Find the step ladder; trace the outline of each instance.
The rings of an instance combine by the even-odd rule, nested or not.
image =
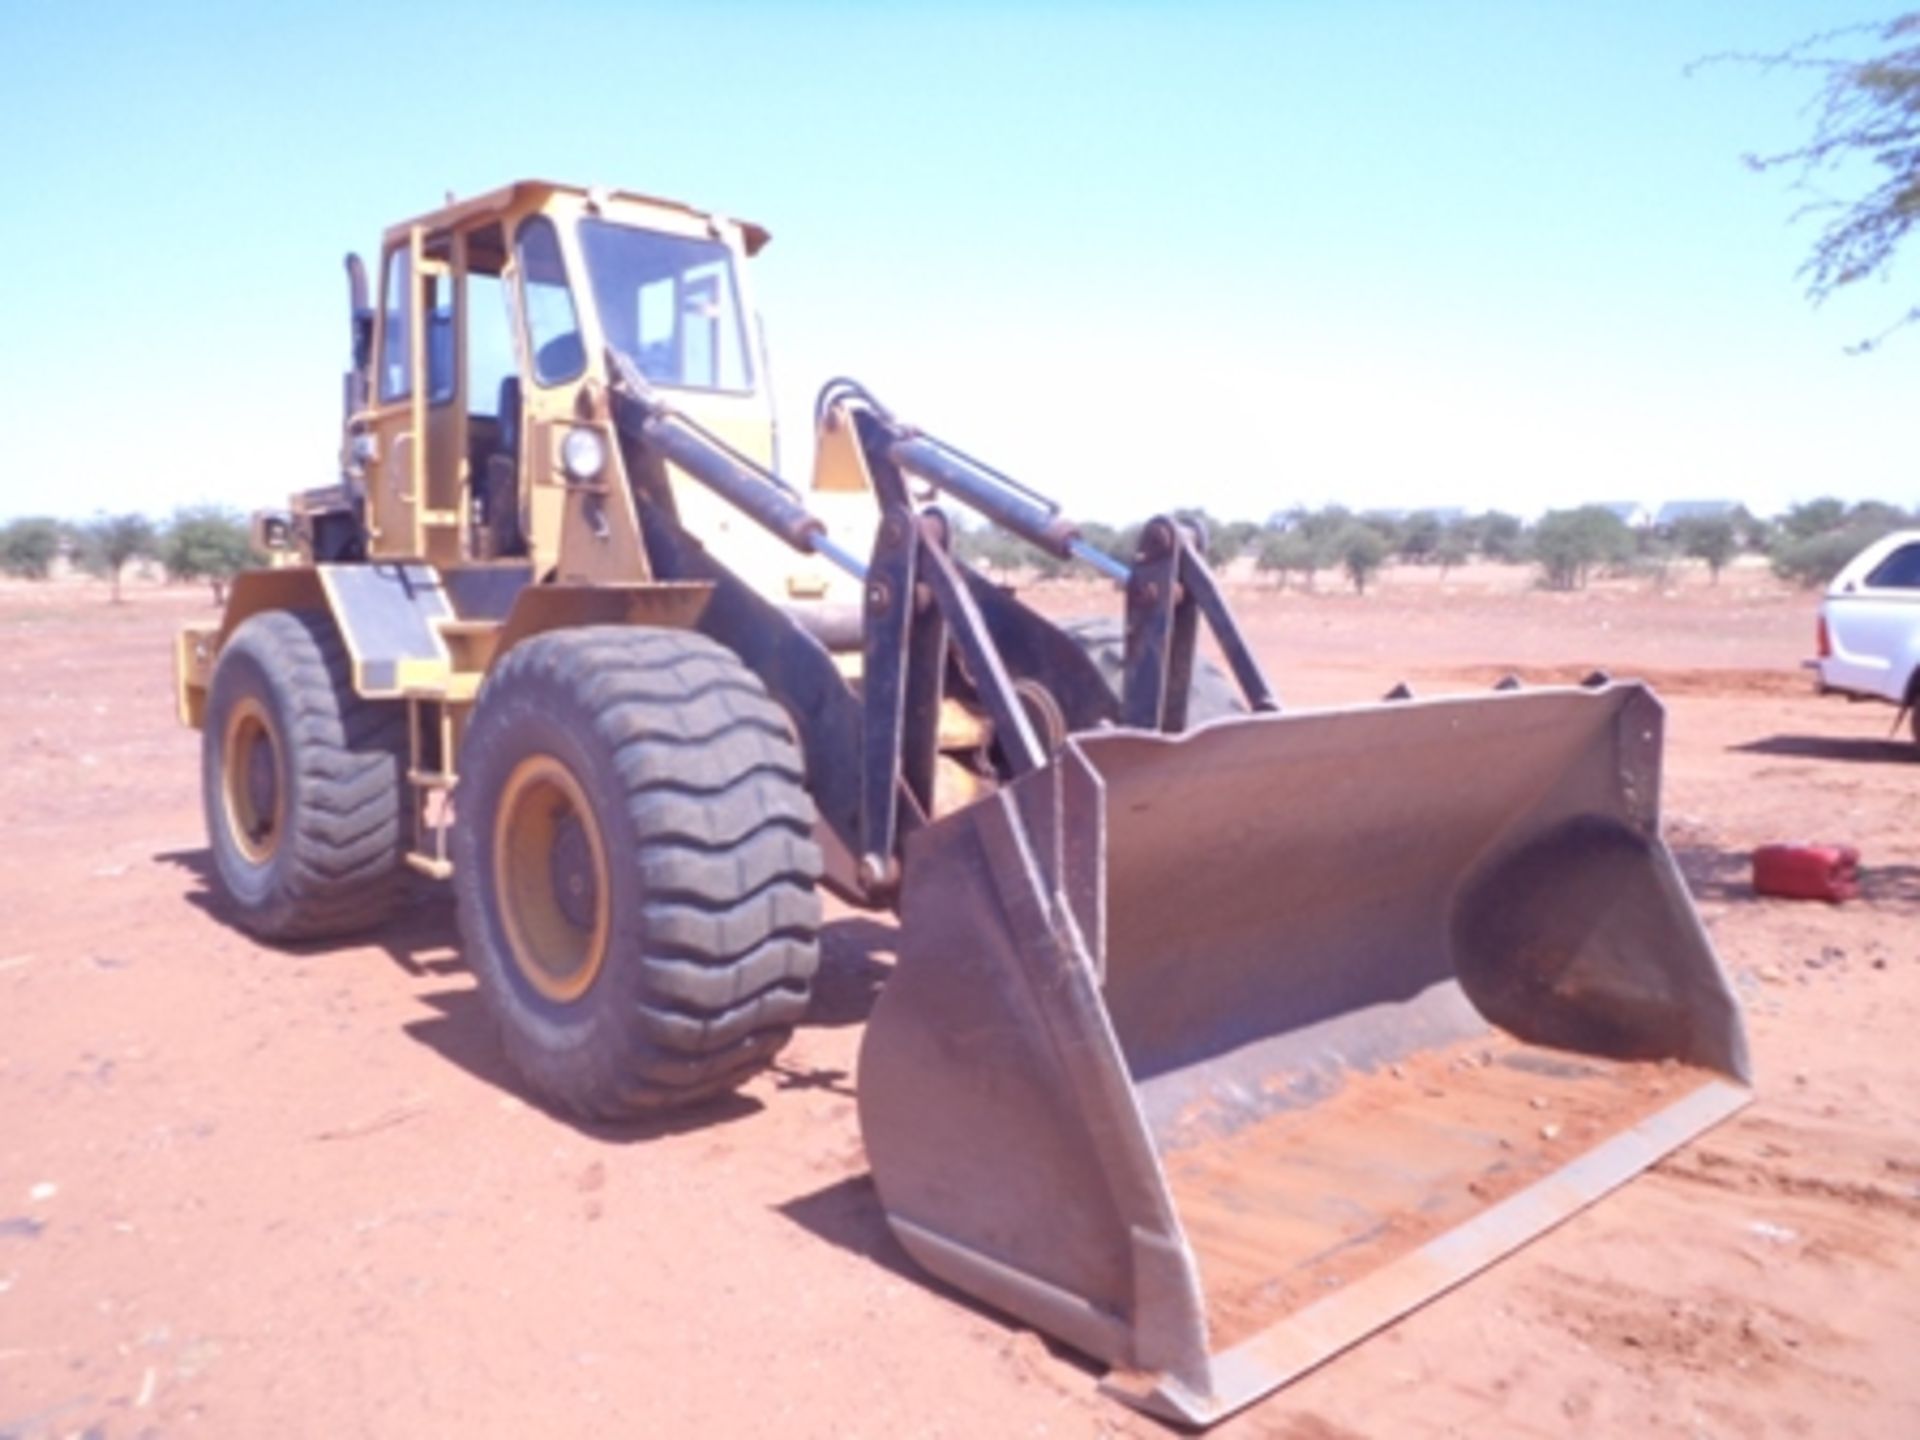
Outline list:
[[[411,791],[412,837],[406,860],[413,869],[436,879],[448,879],[454,870],[447,850],[452,820],[451,793],[457,778],[453,764],[456,740],[452,708],[442,696],[408,698],[409,728],[409,764],[406,777]]]

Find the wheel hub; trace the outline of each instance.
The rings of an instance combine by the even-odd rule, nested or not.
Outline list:
[[[509,953],[518,973],[539,995],[560,1004],[581,998],[596,980],[604,964],[610,927],[610,894],[605,847],[594,812],[579,781],[558,757],[537,753],[519,761],[502,789],[493,827],[493,889]]]
[[[576,814],[568,813],[558,824],[550,858],[551,882],[559,908],[569,923],[579,930],[591,930],[594,920],[598,889],[592,850],[585,828]]]
[[[236,703],[229,714],[222,738],[222,793],[229,835],[247,860],[259,865],[270,858],[277,847],[284,820],[277,740],[268,712],[260,701],[248,695]]]

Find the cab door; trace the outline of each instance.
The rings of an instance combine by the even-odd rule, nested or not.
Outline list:
[[[420,302],[421,231],[415,226],[404,242],[390,247],[383,257],[372,383],[368,409],[356,420],[350,445],[365,491],[369,551],[375,557],[412,558],[422,554],[419,518],[425,478],[425,454],[419,441],[424,429],[425,385],[415,383],[427,367],[424,310]]]
[[[381,296],[369,407],[357,419],[348,444],[365,491],[370,553],[377,557],[423,559],[441,566],[458,562],[464,554],[468,473],[464,352],[465,326],[460,300],[464,237],[441,233],[433,237],[413,226],[404,242],[390,246],[383,258]]]

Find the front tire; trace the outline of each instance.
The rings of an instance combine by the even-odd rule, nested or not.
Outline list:
[[[317,938],[363,930],[387,918],[397,902],[404,876],[403,789],[406,739],[405,711],[397,702],[366,701],[354,693],[347,649],[326,616],[304,612],[269,611],[243,621],[222,649],[212,678],[203,730],[203,801],[215,876],[242,928],[270,940]]]
[[[769,1064],[806,1008],[818,953],[820,854],[811,837],[815,817],[788,719],[738,657],[697,633],[639,627],[584,627],[536,636],[513,649],[487,678],[462,747],[453,841],[458,914],[465,950],[513,1063],[539,1097],[581,1117],[613,1121],[694,1102],[734,1088]]]
[[[1190,680],[1186,721],[1189,730],[1214,720],[1247,713],[1236,683],[1220,666],[1203,655],[1196,655]],[[1102,616],[1071,619],[1061,622],[1061,629],[1076,641],[1099,668],[1116,698],[1122,698],[1125,675],[1125,627],[1118,619]]]

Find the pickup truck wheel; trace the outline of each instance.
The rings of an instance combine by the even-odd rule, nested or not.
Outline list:
[[[617,1121],[702,1100],[735,1088],[770,1063],[807,1007],[818,955],[820,853],[812,838],[815,814],[787,717],[736,655],[694,632],[604,625],[552,632],[524,641],[499,662],[481,692],[462,748],[454,838],[454,882],[464,950],[514,1066],[541,1099],[581,1117]]]

